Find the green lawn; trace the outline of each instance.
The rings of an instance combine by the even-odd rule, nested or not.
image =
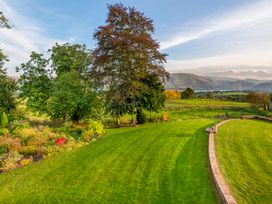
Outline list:
[[[204,120],[190,120],[160,124],[149,124],[136,128],[125,128],[109,130],[107,136],[83,148],[73,151],[60,154],[56,156],[7,173],[0,176],[0,203],[6,204],[19,203],[113,203],[199,203],[208,204],[217,203],[217,201],[209,172],[207,156],[207,137],[204,131],[206,127],[211,126],[216,120],[202,119]]]
[[[239,202],[240,203],[272,203],[272,128],[272,124],[267,122],[246,120],[236,120],[227,123],[220,128],[216,137],[216,148],[219,161],[222,172],[227,181],[230,185],[232,191]]]

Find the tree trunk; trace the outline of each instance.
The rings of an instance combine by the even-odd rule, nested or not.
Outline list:
[[[117,127],[120,127],[120,118],[119,114],[116,118],[116,121]]]

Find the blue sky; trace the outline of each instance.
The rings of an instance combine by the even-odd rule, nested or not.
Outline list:
[[[15,66],[27,60],[29,55],[32,50],[45,53],[56,42],[86,43],[89,48],[93,48],[96,42],[92,38],[94,31],[98,26],[103,25],[107,14],[107,5],[121,2],[127,6],[133,6],[154,20],[155,30],[154,38],[161,44],[161,51],[168,54],[168,62],[165,68],[171,72],[181,72],[188,68],[215,66],[238,66],[243,65],[272,67],[272,0],[150,0],[126,0],[122,1],[84,0],[0,0],[0,10],[4,12],[14,27],[10,30],[0,30],[0,47],[9,55],[10,61],[7,65],[9,74],[14,74]]]

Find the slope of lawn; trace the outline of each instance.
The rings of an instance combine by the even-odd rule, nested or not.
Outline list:
[[[7,173],[0,176],[0,202],[9,204],[16,203],[127,203],[216,203],[217,201],[209,172],[207,157],[207,137],[204,132],[205,128],[212,125],[215,120],[188,120],[183,122],[176,122],[161,124],[150,124],[135,128],[125,128],[109,130],[107,136],[90,145],[80,149],[60,154],[56,156]]]
[[[216,138],[216,148],[221,170],[223,174],[230,186],[231,190],[239,203],[272,203],[272,127],[271,123],[259,121],[241,120],[236,120],[234,121],[230,121],[219,128]]]

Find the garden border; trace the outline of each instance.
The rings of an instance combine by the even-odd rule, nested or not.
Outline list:
[[[215,138],[217,131],[218,128],[227,122],[235,120],[239,120],[239,119],[227,119],[215,125],[210,128],[207,128],[206,131],[208,133],[209,139],[208,151],[209,155],[209,163],[212,175],[216,188],[217,191],[222,202],[226,204],[237,204],[237,202],[234,197],[231,193],[228,185],[225,181],[222,174],[221,174],[218,163],[216,158],[215,149]],[[263,116],[252,115],[250,116],[241,116],[241,118],[240,119],[251,119],[267,121],[272,122],[272,118],[263,117]]]

